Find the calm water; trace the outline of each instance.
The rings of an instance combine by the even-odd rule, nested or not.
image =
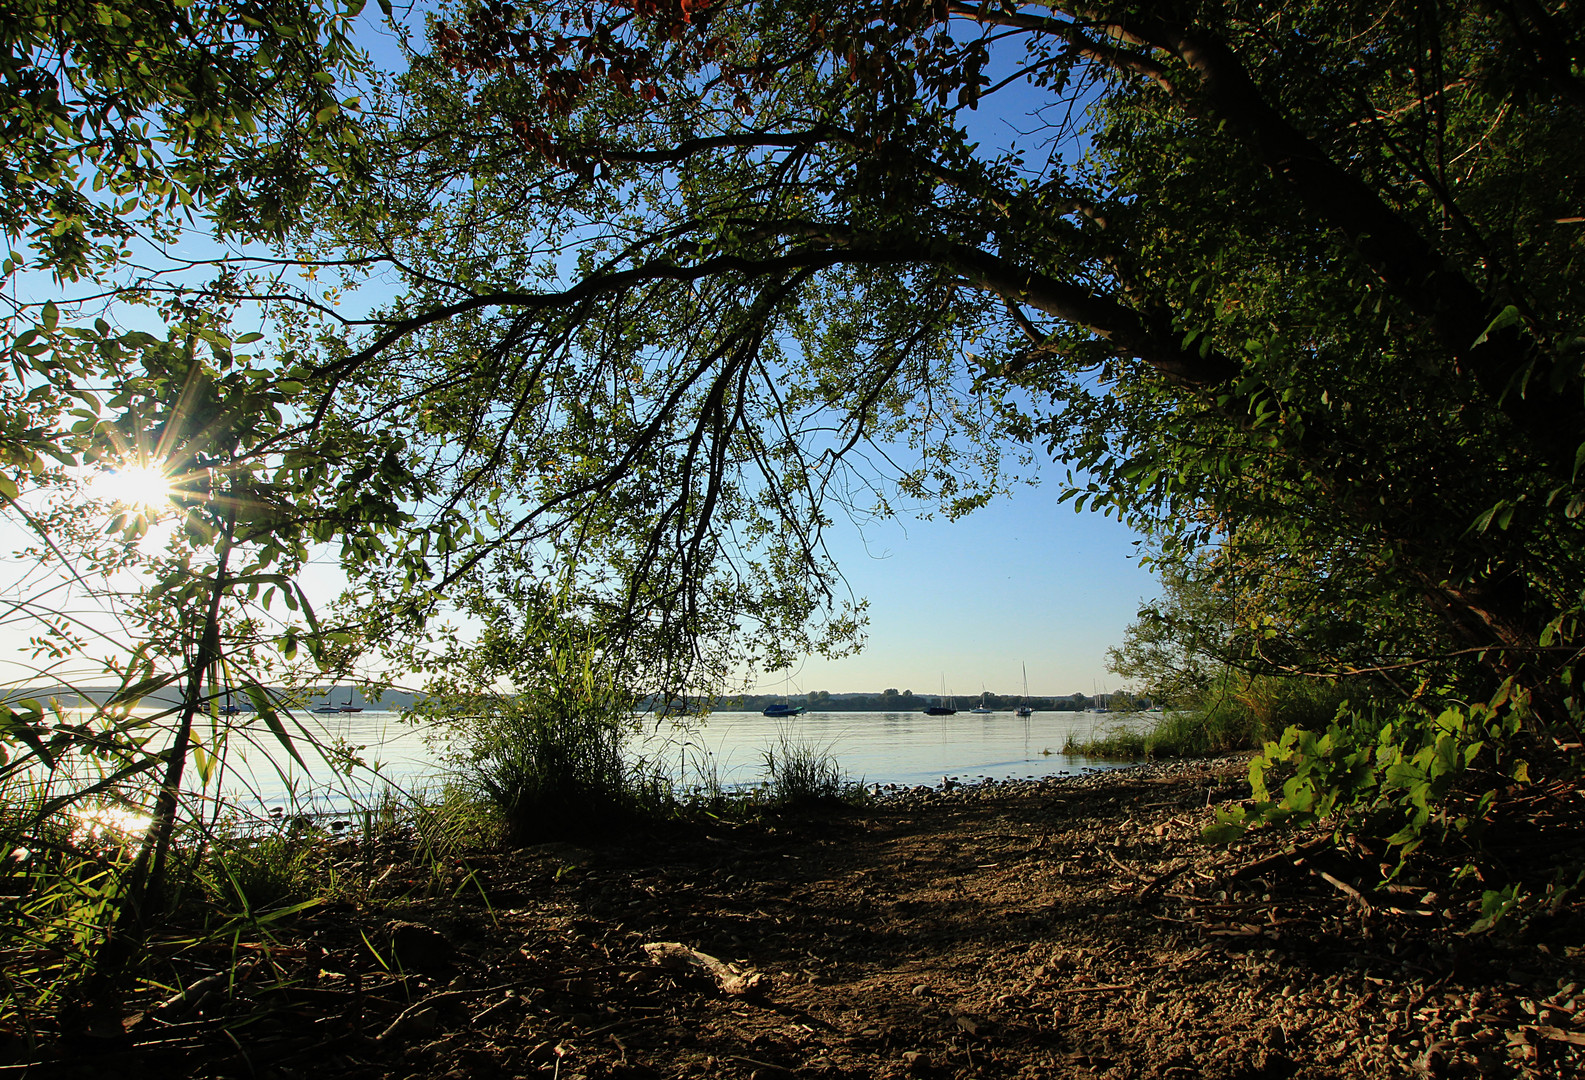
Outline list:
[[[919,712],[851,712],[809,713],[796,718],[771,719],[756,713],[717,713],[689,732],[649,718],[634,751],[659,762],[685,785],[694,784],[711,769],[725,787],[752,785],[764,778],[763,754],[784,738],[831,753],[852,778],[873,784],[906,786],[938,784],[945,776],[964,781],[1052,776],[1118,764],[1062,755],[1061,749],[1070,733],[1084,739],[1116,728],[1146,725],[1152,718],[1143,715],[1047,712],[1022,720],[1009,711],[980,716],[963,712],[951,717],[931,717]],[[306,771],[294,763],[282,774],[273,763],[283,758],[279,745],[262,725],[248,727],[257,746],[231,758],[223,789],[248,804],[282,805],[291,792],[325,808],[340,808],[388,783],[413,790],[438,780],[440,773],[430,731],[401,719],[400,714],[369,711],[341,716],[300,715],[298,720],[328,742],[339,740],[354,749],[374,771],[356,770],[352,776],[338,776],[305,746],[299,748],[311,767]]]

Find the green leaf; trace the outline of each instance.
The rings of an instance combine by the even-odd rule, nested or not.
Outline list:
[[[1227,844],[1238,840],[1248,831],[1250,823],[1243,807],[1236,807],[1225,810],[1218,810],[1216,822],[1202,830],[1201,837],[1204,842],[1211,844]]]
[[[191,745],[192,756],[201,784],[206,787],[211,780],[218,760],[206,750],[202,743],[195,741]]]
[[[254,708],[256,715],[261,718],[288,754],[304,768],[309,768],[296,748],[271,700],[263,688],[255,684],[250,684],[244,688]]]
[[[0,703],[0,737],[10,736],[19,740],[32,750],[44,763],[46,768],[54,769],[55,759],[33,725],[36,720],[41,723],[43,714],[42,705],[35,700],[27,699],[16,703],[26,708],[26,713],[19,714],[6,705]]]
[[[134,683],[122,686],[106,702],[107,706],[127,705],[135,707],[154,692],[176,683],[181,677],[179,673],[165,673],[147,677]]]
[[[1472,344],[1472,348],[1481,346],[1487,342],[1492,334],[1519,323],[1521,319],[1521,313],[1517,307],[1511,304],[1504,307]]]
[[[1516,909],[1523,899],[1518,884],[1511,884],[1499,890],[1488,890],[1483,893],[1481,901],[1481,917],[1467,930],[1471,935],[1488,931]]]

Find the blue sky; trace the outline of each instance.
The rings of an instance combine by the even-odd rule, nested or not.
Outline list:
[[[1027,663],[1030,692],[1039,696],[1119,688],[1105,669],[1105,649],[1119,642],[1141,599],[1157,594],[1155,579],[1135,560],[1137,535],[1116,520],[1058,505],[1056,483],[1020,490],[957,522],[898,520],[867,526],[862,540],[850,526],[831,530],[832,548],[855,594],[870,599],[868,645],[859,656],[836,661],[810,658],[791,675],[792,690],[877,691],[888,687],[936,694],[944,676],[948,690],[962,698],[979,694],[982,685],[996,693],[1017,693],[1021,687],[1020,663]],[[781,690],[779,675],[762,676],[761,690]]]

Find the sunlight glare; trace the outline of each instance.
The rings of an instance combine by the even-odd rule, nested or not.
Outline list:
[[[129,838],[146,831],[151,820],[148,815],[126,808],[107,805],[91,805],[74,809],[70,813],[78,822],[72,834],[73,841],[82,842],[103,837],[120,838]]]
[[[101,472],[93,479],[91,487],[95,497],[115,502],[125,506],[147,511],[159,512],[171,506],[172,489],[170,478],[156,464],[130,465]]]

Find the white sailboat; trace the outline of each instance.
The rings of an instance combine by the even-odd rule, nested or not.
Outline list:
[[[1033,711],[1028,701],[1027,676],[1027,666],[1023,663],[1023,694],[1016,712],[1017,717],[1026,718],[1031,716]]]

